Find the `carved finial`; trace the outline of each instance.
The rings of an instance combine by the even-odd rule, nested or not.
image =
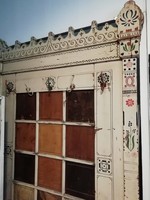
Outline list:
[[[97,21],[93,20],[91,23],[91,27],[94,28],[98,27],[97,26]]]
[[[73,34],[74,36],[74,28],[70,26],[68,29],[68,36],[70,39]]]
[[[21,42],[17,40],[15,42],[15,48],[20,48],[21,44]]]
[[[8,46],[6,42],[4,40],[0,39],[0,51],[3,50],[5,50]]]
[[[116,24],[118,25],[118,34],[119,38],[127,38],[131,37],[140,36],[142,28],[143,22],[143,14],[141,10],[136,4],[133,0],[128,0],[130,1],[126,2],[123,8],[119,14],[116,20]]]
[[[118,37],[120,41],[119,44],[120,48],[119,46],[120,57],[122,58],[131,57],[137,57],[139,54],[139,50],[141,33],[142,29],[143,21],[143,14],[141,10],[136,4],[133,0],[130,0],[126,2],[123,8],[119,14],[116,20],[116,24],[118,25]]]
[[[30,41],[31,46],[35,45],[36,43],[36,39],[33,35],[31,38],[31,43]]]
[[[54,40],[54,33],[53,32],[49,32],[48,35],[48,39],[53,40]]]

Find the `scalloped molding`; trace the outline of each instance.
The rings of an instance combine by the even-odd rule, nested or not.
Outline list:
[[[53,33],[49,33],[49,34],[46,40],[43,39],[37,40],[33,37],[32,36],[31,40],[29,44],[26,43],[22,44],[18,41],[17,40],[14,46],[15,47],[10,47],[4,50],[3,54],[2,52],[2,57],[3,61],[18,59],[41,55],[56,53],[65,51],[69,51],[75,49],[79,49],[85,47],[89,47],[94,45],[105,44],[103,43],[113,42],[117,40],[117,28],[108,23],[106,23],[102,26],[100,30],[99,29],[96,21],[93,21],[91,27],[90,31],[87,33],[82,29],[79,31],[77,35],[75,35],[75,32],[72,27],[70,27],[66,36],[66,37],[61,36],[63,35],[56,36],[55,37]]]

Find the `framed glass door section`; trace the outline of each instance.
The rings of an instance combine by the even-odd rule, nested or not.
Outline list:
[[[16,200],[73,200],[77,199],[92,200],[106,199],[113,200],[119,200],[124,198],[123,193],[123,143],[122,118],[122,70],[120,61],[115,62],[96,64],[90,68],[83,74],[77,74],[77,68],[72,71],[64,71],[64,74],[58,74],[56,78],[59,82],[54,90],[50,91],[39,91],[34,92],[30,95],[20,92],[16,94],[16,108],[15,131],[14,158],[14,191],[13,198]],[[72,76],[74,77],[74,84],[77,86],[72,90],[67,91],[68,84]]]
[[[16,126],[15,149],[14,172],[14,200],[26,200],[26,198],[34,200],[73,199],[80,199],[95,200],[95,140],[94,117],[94,89],[89,90],[75,90],[71,92],[61,91],[41,92],[35,93],[31,96],[25,93],[16,94]]]

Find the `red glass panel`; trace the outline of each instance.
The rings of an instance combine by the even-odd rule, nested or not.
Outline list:
[[[83,164],[76,163],[70,162],[66,162],[66,193],[74,196],[82,198],[88,200],[93,200],[95,199],[94,194],[95,196],[95,186],[94,182],[95,182],[94,170],[94,166],[91,166]]]
[[[47,153],[52,154],[58,155],[62,155],[62,125],[56,125],[44,124],[40,124],[39,129],[39,152]]]
[[[94,91],[92,90],[87,90],[83,91],[77,91],[67,92],[66,97],[67,101],[66,102],[66,117],[67,121],[88,122],[94,122]]]
[[[29,151],[35,151],[35,124],[27,123],[16,123],[16,142],[15,140],[16,149],[24,150]]]
[[[36,95],[34,92],[32,96],[30,96],[26,93],[20,93],[22,94],[17,94],[16,99],[16,119],[34,120],[36,119]]]
[[[78,126],[67,126],[66,129],[66,156],[69,157],[74,158],[91,161],[94,161],[94,138],[95,136],[94,131],[94,127]]]
[[[39,157],[38,168],[38,184],[39,186],[47,188],[58,191],[61,191],[62,187],[62,161],[54,159],[43,157]]]
[[[15,177],[14,175],[15,180],[16,180],[32,184],[34,184],[35,168],[35,157],[33,155],[29,155],[20,153],[15,153]]]
[[[62,120],[63,113],[62,115],[63,108],[63,93],[61,92],[42,92],[41,94],[40,92],[39,109],[39,116],[40,120]]]

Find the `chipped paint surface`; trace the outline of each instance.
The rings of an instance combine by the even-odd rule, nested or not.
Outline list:
[[[38,40],[32,37],[30,42],[21,44],[18,40],[13,47],[4,47],[2,52],[0,52],[0,58],[3,62],[2,81],[2,91],[6,96],[6,109],[7,133],[5,150],[6,164],[6,200],[12,199],[12,184],[14,187],[14,200],[21,200],[21,194],[24,194],[24,199],[67,199],[71,200],[83,198],[86,199],[135,200],[139,200],[139,133],[137,101],[138,84],[137,72],[140,40],[143,21],[143,15],[139,7],[132,1],[128,1],[119,14],[116,20],[104,23],[98,25],[94,20],[87,32],[86,28],[76,31],[70,27],[64,38],[64,35],[54,35],[50,32],[47,38]],[[89,192],[87,177],[87,173],[91,181],[91,189],[95,184],[95,189]],[[28,161],[26,177],[24,171],[24,167],[21,163],[25,163]],[[86,192],[80,190],[84,184],[80,182],[85,180]],[[16,166],[12,163],[19,163],[21,167]],[[11,180],[13,172],[15,180]],[[33,134],[26,134],[26,130],[31,133]],[[30,144],[22,141],[31,141]],[[82,173],[76,175],[79,170]],[[94,173],[94,166],[97,167]],[[71,186],[72,181],[70,177],[74,180]],[[23,127],[20,132],[20,127]]]

